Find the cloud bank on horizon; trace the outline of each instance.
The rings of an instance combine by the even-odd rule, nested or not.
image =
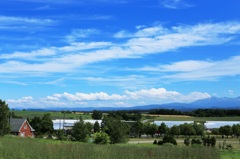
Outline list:
[[[104,0],[78,1],[74,0],[68,1],[36,0],[11,0],[6,3],[0,2],[5,7],[0,13],[0,41],[0,98],[7,101],[11,108],[24,107],[37,107],[41,108],[50,107],[63,107],[114,106],[118,107],[176,102],[189,102],[214,96],[224,96],[228,97],[239,96],[240,55],[239,51],[240,39],[240,20],[238,16],[239,7],[235,3],[230,4],[225,0],[221,1],[217,6],[214,2],[196,2],[192,4],[186,0],[172,0],[140,1],[116,0],[112,1]],[[225,12],[220,11],[225,5]]]

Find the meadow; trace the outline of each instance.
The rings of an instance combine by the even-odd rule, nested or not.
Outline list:
[[[26,111],[15,110],[14,113],[16,115],[23,118],[27,118],[28,117],[30,119],[34,118],[35,116],[42,117],[44,114],[49,113],[51,114],[51,118],[54,119],[60,119],[64,118],[64,114],[60,112],[55,111],[53,112],[49,111],[51,112],[39,111],[32,111],[24,110]],[[80,115],[83,119],[91,119],[91,114],[89,113],[79,113],[75,112],[77,113],[65,113],[65,118],[68,119],[79,119]]]
[[[43,159],[41,158],[48,159],[106,159],[108,158],[113,159],[175,159],[219,159],[220,155],[219,150],[213,148],[197,147],[175,146],[170,145],[166,146],[159,146],[151,144],[137,144],[104,145],[96,145],[92,143],[87,143],[71,142],[63,141],[65,142],[43,139],[20,138],[18,137],[2,137],[0,140],[0,158],[3,159]]]
[[[227,117],[198,117],[182,115],[155,115],[143,114],[143,120],[156,121],[156,120],[163,121],[197,121],[201,122],[208,121],[238,121],[240,120],[239,116]]]
[[[240,118],[238,116],[234,117],[197,117],[181,115],[156,115],[142,114],[142,120],[155,121],[153,120],[168,121],[210,121],[239,121]],[[54,111],[50,112],[38,111],[32,111],[24,110],[26,111],[20,110],[16,110],[14,111],[15,115],[16,115],[23,118],[27,118],[27,117],[31,119],[35,117],[36,116],[42,117],[45,113],[50,113],[53,120],[54,119],[60,119],[64,117],[64,114],[60,112]],[[92,113],[77,112],[75,113],[65,113],[65,118],[68,119],[79,119],[80,115],[83,119],[83,120],[88,119],[92,119],[91,114]]]

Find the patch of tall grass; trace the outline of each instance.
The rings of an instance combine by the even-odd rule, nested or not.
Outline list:
[[[226,151],[222,151],[220,152],[221,156],[221,159],[239,159],[240,157],[240,151],[228,151],[224,150]]]
[[[15,137],[4,137],[0,139],[0,158],[3,159],[53,159],[108,159],[106,158],[113,159],[170,159],[220,159],[219,152],[217,149],[201,147],[191,147],[169,146],[141,146],[124,144],[118,145],[97,145],[90,143],[62,142],[50,140],[45,140],[33,139],[27,138],[27,139]]]

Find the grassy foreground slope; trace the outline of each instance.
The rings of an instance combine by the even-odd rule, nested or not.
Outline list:
[[[220,154],[218,150],[212,148],[196,147],[166,146],[144,145],[138,144],[140,145],[97,145],[89,143],[87,144],[79,143],[54,141],[52,140],[26,139],[15,137],[4,137],[0,139],[0,158],[3,159],[43,159],[41,158],[48,159],[104,159],[108,158],[115,159],[149,159],[147,158],[156,159],[216,159],[220,159]]]

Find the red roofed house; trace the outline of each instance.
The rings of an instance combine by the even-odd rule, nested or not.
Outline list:
[[[34,130],[26,119],[10,119],[10,122],[11,134],[16,135],[22,137],[34,137],[34,131],[36,130]]]

